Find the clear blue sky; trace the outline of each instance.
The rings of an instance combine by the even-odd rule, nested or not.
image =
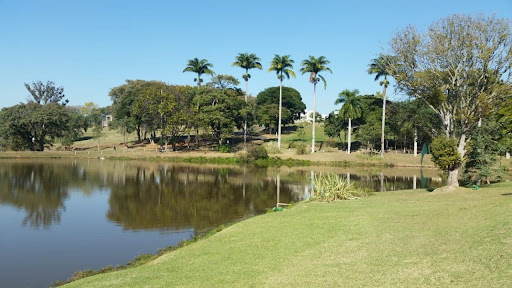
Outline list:
[[[218,74],[231,74],[242,80],[242,69],[230,66],[238,52],[256,53],[261,59],[265,70],[250,71],[249,94],[256,95],[265,88],[279,85],[275,74],[266,72],[274,54],[289,54],[294,61],[297,78],[285,81],[285,85],[298,89],[308,109],[312,108],[312,86],[308,81],[308,76],[299,74],[300,62],[310,56],[327,56],[334,74],[323,74],[328,83],[327,90],[319,89],[317,95],[317,111],[327,113],[337,108],[332,104],[342,89],[358,89],[364,94],[372,94],[382,89],[366,71],[368,63],[380,53],[394,34],[408,25],[414,25],[422,31],[431,23],[441,18],[455,13],[472,14],[484,13],[512,19],[512,0],[418,1],[223,1],[132,1],[0,0],[0,107],[12,106],[27,99],[29,95],[23,84],[40,80],[44,82],[50,80],[63,87],[71,105],[81,105],[91,101],[103,107],[112,104],[108,95],[110,88],[123,84],[126,79],[160,80],[173,84],[193,84],[194,73],[182,73],[188,60],[197,57],[209,60]],[[391,90],[391,100],[405,99]]]

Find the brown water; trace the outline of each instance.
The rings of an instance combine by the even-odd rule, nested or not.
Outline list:
[[[285,203],[302,200],[309,197],[311,173],[335,172],[355,183],[380,191],[407,189],[442,185],[437,171],[403,170],[356,170],[325,168],[297,168],[265,169],[156,163],[130,161],[86,160],[42,160],[2,159],[0,163],[0,287],[48,287],[53,281],[67,279],[76,271],[126,263],[141,253],[154,253],[160,248],[175,245],[201,231],[265,212],[275,206],[277,202]]]

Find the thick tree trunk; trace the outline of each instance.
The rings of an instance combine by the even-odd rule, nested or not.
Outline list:
[[[312,135],[312,148],[311,152],[312,154],[315,153],[315,129],[316,111],[316,81],[314,84],[314,88],[313,105],[313,118]]]
[[[459,174],[459,171],[462,166],[463,165],[458,165],[456,168],[448,172],[447,186],[459,186],[458,178]],[[457,148],[457,152],[459,153],[461,158],[463,159],[465,155],[466,135],[465,131],[460,135],[459,144]]]
[[[447,187],[448,186],[459,186],[458,178],[459,172],[459,168],[456,169],[451,171],[448,171]]]
[[[352,131],[351,126],[351,118],[349,118],[348,127],[348,146],[347,153],[350,154],[351,152],[351,129]]]

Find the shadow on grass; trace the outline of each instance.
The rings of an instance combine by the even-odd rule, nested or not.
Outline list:
[[[503,193],[505,194],[500,194],[503,196],[512,196],[512,193]]]

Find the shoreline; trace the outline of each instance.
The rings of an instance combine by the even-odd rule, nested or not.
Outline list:
[[[425,155],[425,162],[422,166],[420,163],[420,156],[415,158],[410,154],[387,153],[383,159],[378,156],[369,156],[363,153],[356,152],[351,154],[347,154],[343,151],[318,152],[314,154],[304,155],[297,155],[289,153],[274,154],[270,154],[268,159],[262,159],[247,161],[242,161],[236,153],[222,153],[214,151],[182,151],[162,153],[161,152],[137,151],[101,151],[45,151],[41,152],[23,151],[18,151],[0,152],[0,159],[100,159],[134,161],[168,162],[202,164],[230,165],[245,166],[243,165],[266,167],[279,167],[283,166],[294,167],[306,167],[310,166],[331,167],[353,167],[414,168],[437,169],[430,159],[430,155]]]
[[[482,266],[490,258],[505,265],[508,254],[500,243],[512,234],[489,226],[484,218],[500,219],[504,229],[510,224],[498,215],[509,214],[510,197],[505,197],[510,188],[510,182],[483,186],[484,193],[468,188],[458,188],[451,192],[416,190],[402,190],[349,201],[337,201],[329,204],[302,200],[283,212],[265,213],[222,226],[193,241],[189,240],[151,258],[127,269],[117,270],[107,267],[95,274],[69,283],[71,287],[112,286],[170,286],[232,286],[236,285],[261,286],[272,283],[267,279],[294,286],[309,280],[313,286],[345,286],[356,283],[395,283],[404,286],[431,281],[448,285],[454,281],[463,286],[474,286],[490,273]],[[473,245],[479,246],[482,235],[493,235],[491,245],[482,250],[477,250],[478,257],[465,258],[463,268],[453,269],[453,261],[474,250]],[[300,267],[308,267],[312,273],[281,279],[282,271],[295,271]],[[493,278],[493,283],[499,286],[510,282],[506,276],[508,264],[499,269],[504,277]],[[426,266],[431,267],[425,273],[410,275],[411,265],[418,268]],[[413,262],[390,261],[386,255],[397,255],[401,258],[409,259]],[[378,277],[364,269],[368,264],[379,268]],[[399,245],[389,245],[387,241],[376,241],[382,239],[383,231],[388,240],[398,241]],[[437,249],[428,248],[440,242],[450,247]],[[332,278],[332,273],[337,272],[354,276]],[[397,214],[388,212],[395,211],[397,205],[405,210]],[[469,230],[474,237],[459,237]],[[231,268],[233,274],[218,273]],[[281,260],[268,262],[269,256]],[[268,249],[254,249],[255,245],[264,247]],[[235,263],[244,269],[232,268]],[[324,218],[332,214],[340,216]],[[460,252],[455,247],[463,247]],[[432,262],[428,259],[441,259]],[[386,262],[387,266],[377,265]],[[474,221],[466,221],[468,217]],[[353,249],[355,245],[361,249]]]

